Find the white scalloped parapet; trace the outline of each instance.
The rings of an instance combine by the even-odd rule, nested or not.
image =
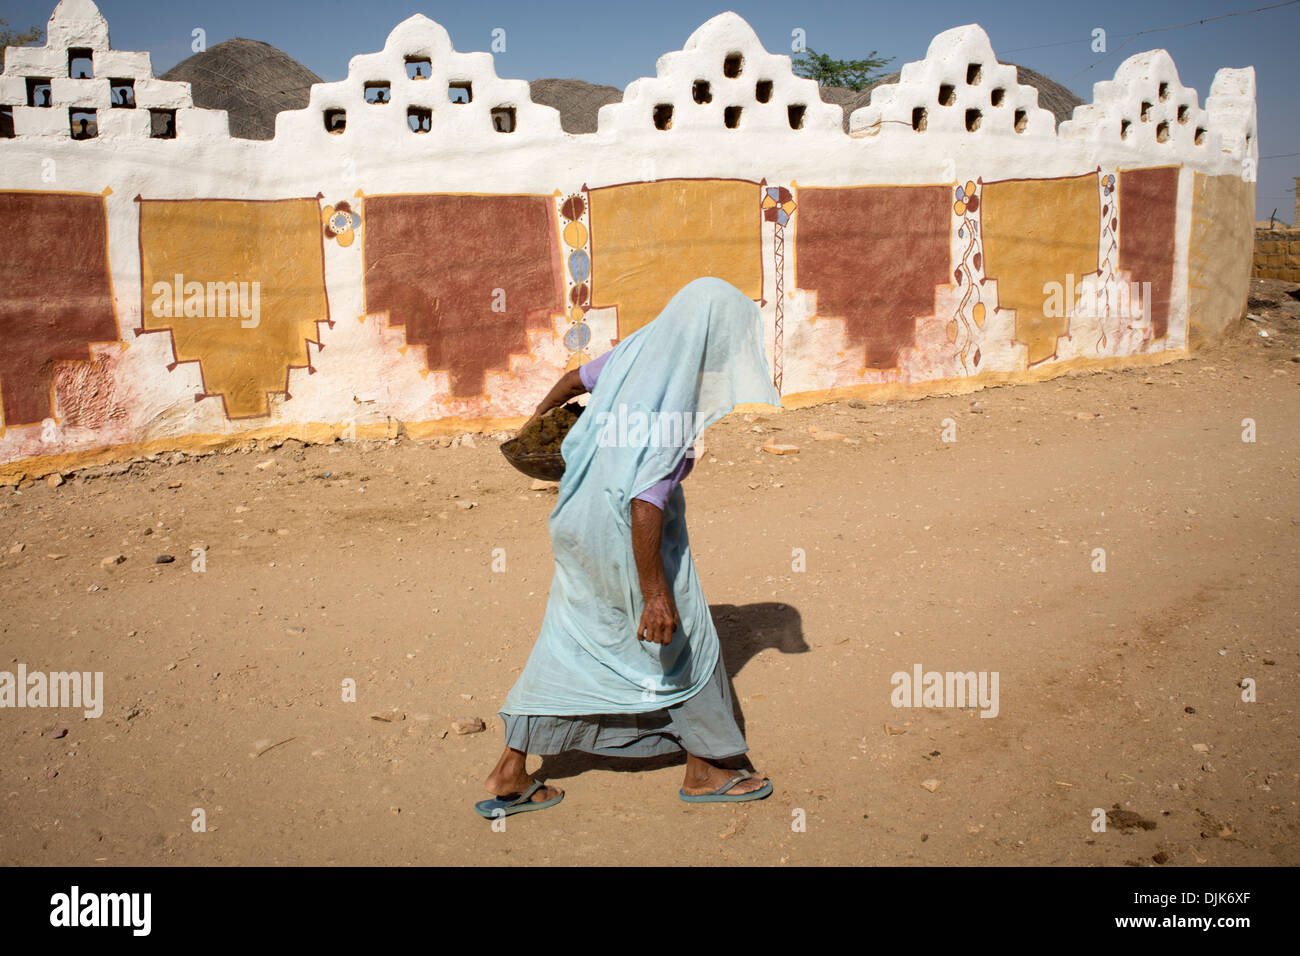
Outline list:
[[[13,56],[17,56],[24,65],[49,62],[54,66],[66,69],[66,61],[55,63],[48,58],[70,48],[87,48],[99,53],[107,53],[111,47],[107,22],[93,0],[59,0],[48,21],[46,32],[46,43],[44,47],[19,47],[11,48]],[[143,56],[147,62],[148,54],[129,54],[138,57]]]
[[[15,135],[68,139],[71,135],[71,111],[93,109],[98,140],[151,139],[154,124],[149,110],[176,110],[174,129],[177,138],[197,135],[228,134],[228,120],[225,111],[194,108],[189,84],[155,79],[150,53],[112,50],[107,22],[92,0],[60,0],[48,21],[46,43],[41,46],[7,47],[4,73],[0,77],[0,106],[13,109]],[[112,90],[123,81],[130,81],[134,107],[127,108],[116,101]],[[87,51],[89,63],[78,57],[77,73],[88,72],[90,77],[70,76],[74,52]],[[29,94],[29,82],[41,85],[35,97]],[[49,105],[31,105],[31,99]]]
[[[1196,90],[1181,85],[1174,61],[1167,51],[1160,49],[1131,56],[1121,64],[1112,80],[1097,82],[1093,88],[1093,102],[1077,107],[1071,120],[1060,125],[1060,138],[1118,144],[1140,152],[1148,160],[1166,152],[1170,160],[1205,161],[1214,159],[1218,148],[1206,111],[1199,108]]]
[[[598,117],[598,136],[654,134],[669,137],[683,133],[782,132],[794,135],[805,130],[838,131],[842,129],[842,108],[822,101],[816,81],[794,75],[790,56],[768,53],[749,24],[735,12],[725,12],[710,19],[691,34],[682,50],[663,54],[656,63],[656,76],[639,78],[627,86],[622,101],[601,107]]]
[[[1051,112],[1038,106],[1038,89],[1018,83],[1016,67],[998,62],[986,32],[976,23],[943,31],[931,41],[924,59],[903,65],[898,83],[876,86],[867,105],[855,111],[850,118],[850,135],[912,135],[916,133],[943,133],[1035,139],[1055,136],[1055,118]]]
[[[1215,75],[1206,104],[1210,130],[1218,136],[1221,149],[1239,163],[1249,157],[1258,162],[1259,154],[1257,137],[1256,80],[1254,67],[1239,68],[1221,68]]]
[[[491,52],[455,52],[446,28],[419,13],[401,22],[389,35],[381,52],[351,57],[346,80],[313,85],[306,109],[279,113],[276,124],[276,139],[317,144],[330,140],[365,144],[366,149],[417,141],[431,145],[516,146],[564,138],[557,109],[531,101],[527,80],[501,79],[496,74]]]

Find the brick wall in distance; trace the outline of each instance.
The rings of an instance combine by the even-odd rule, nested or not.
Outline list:
[[[1271,278],[1300,282],[1300,228],[1260,228],[1255,230],[1255,240],[1252,277]]]

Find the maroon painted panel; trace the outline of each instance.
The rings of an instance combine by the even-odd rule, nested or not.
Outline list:
[[[0,222],[5,223],[5,237],[0,243],[0,397],[6,426],[34,424],[54,415],[51,394],[56,362],[73,360],[90,361],[89,343],[118,341],[107,253],[106,217],[103,197],[52,193],[0,192]]]
[[[452,394],[461,398],[483,394],[486,370],[506,370],[510,354],[528,351],[526,330],[550,328],[552,315],[565,312],[563,276],[554,212],[549,196],[394,195],[366,198],[364,208],[366,313],[388,312],[390,325],[405,327],[408,344],[427,346],[428,369],[449,371]],[[504,291],[505,311],[492,311],[498,289]]]
[[[797,192],[796,284],[799,288],[817,292],[817,315],[844,319],[850,341],[865,348],[865,366],[877,369],[898,367],[900,349],[915,345],[916,318],[933,312],[935,288],[951,281],[950,228],[953,195],[947,186],[892,186],[851,188],[800,188]]]
[[[1119,270],[1130,272],[1134,283],[1150,282],[1150,320],[1154,340],[1167,334],[1173,277],[1179,167],[1121,170],[1118,181],[1119,233]]]

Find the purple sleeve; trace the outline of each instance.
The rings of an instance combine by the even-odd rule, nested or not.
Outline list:
[[[666,509],[666,503],[675,488],[692,470],[694,462],[694,457],[689,455],[684,457],[677,467],[666,477],[635,497],[645,501],[657,507],[662,511]]]
[[[603,367],[612,353],[613,348],[600,356],[580,366],[579,371],[581,381],[588,392],[592,391]]]

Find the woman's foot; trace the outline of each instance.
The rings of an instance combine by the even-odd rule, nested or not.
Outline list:
[[[508,748],[485,782],[485,787],[489,793],[500,798],[517,797],[531,787],[535,781],[525,770],[525,762],[526,754]],[[543,785],[531,797],[531,802],[542,802],[559,796],[563,793],[556,788]]]
[[[737,775],[740,771],[725,768],[703,758],[688,755],[685,777],[681,788],[688,796],[699,796],[711,794]],[[725,791],[725,795],[738,795],[757,791],[767,784],[768,779],[760,774],[755,773]]]

